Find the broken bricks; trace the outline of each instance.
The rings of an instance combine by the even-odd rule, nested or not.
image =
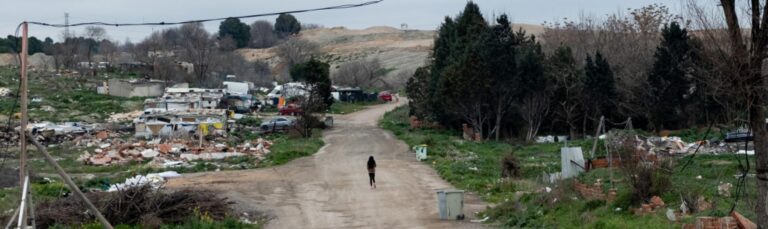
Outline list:
[[[225,144],[217,143],[212,143],[204,144],[199,148],[199,143],[190,141],[171,141],[163,143],[159,139],[148,142],[142,142],[124,143],[116,141],[109,143],[101,143],[97,149],[94,149],[93,153],[86,152],[81,155],[78,160],[87,164],[100,165],[120,164],[132,161],[144,161],[152,158],[153,166],[166,166],[166,162],[170,162],[174,165],[181,164],[175,162],[201,160],[218,160],[235,156],[253,156],[259,159],[263,159],[265,155],[270,153],[269,149],[272,144],[272,142],[260,138],[256,140],[232,147]]]

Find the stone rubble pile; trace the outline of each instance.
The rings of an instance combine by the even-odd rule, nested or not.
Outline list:
[[[151,160],[150,165],[154,167],[167,167],[181,164],[197,160],[220,160],[228,157],[241,156],[251,156],[255,157],[259,160],[263,160],[266,155],[270,153],[270,149],[272,142],[260,138],[254,141],[231,147],[225,144],[212,142],[208,142],[201,145],[197,141],[177,140],[171,140],[163,142],[159,139],[148,141],[127,142],[120,139],[97,138],[87,141],[78,142],[75,144],[86,144],[86,146],[98,146],[91,152],[85,152],[77,159],[85,164],[92,165],[106,165],[123,164],[133,162],[140,162]]]

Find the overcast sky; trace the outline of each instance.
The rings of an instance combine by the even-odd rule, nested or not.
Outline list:
[[[310,8],[352,3],[361,3],[369,0],[170,0],[27,0],[6,2],[0,10],[0,34],[13,34],[17,24],[23,20],[53,23],[64,23],[64,12],[70,13],[70,23],[91,21],[116,22],[145,22],[174,21],[244,15]],[[435,29],[446,15],[454,16],[462,10],[467,0],[386,0],[378,4],[357,8],[296,14],[300,22],[319,24],[329,27],[342,26],[349,28],[360,29],[372,26],[387,26],[398,27],[405,22],[411,29]],[[564,18],[577,18],[580,13],[601,16],[618,12],[625,12],[627,8],[636,8],[655,3],[663,4],[669,7],[673,13],[680,13],[682,0],[475,0],[480,6],[482,11],[486,16],[496,14],[507,13],[514,23],[538,24]],[[122,42],[128,38],[134,42],[140,41],[150,33],[164,27],[134,27],[106,28],[110,39]],[[48,37],[58,40],[61,36],[63,29],[31,26],[29,35],[43,38]],[[219,22],[213,22],[204,24],[209,31],[217,31]],[[274,17],[246,19],[246,24],[261,19],[274,21]],[[82,27],[70,28],[78,34],[82,32]]]

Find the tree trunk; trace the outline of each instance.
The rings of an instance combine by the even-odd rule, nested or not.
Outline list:
[[[754,144],[756,172],[757,194],[757,202],[755,211],[757,215],[758,224],[764,229],[768,224],[768,132],[766,129],[764,109],[762,98],[758,98],[750,109],[750,124],[754,137]]]
[[[500,101],[499,101],[497,105],[496,114],[495,131],[495,140],[498,141],[499,141],[500,137],[500,130],[501,132],[500,125],[502,117],[502,105]]]

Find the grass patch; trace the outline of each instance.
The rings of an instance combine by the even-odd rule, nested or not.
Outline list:
[[[43,101],[37,102],[31,101],[29,105],[31,121],[38,120],[58,122],[63,121],[81,121],[96,122],[103,121],[112,113],[124,112],[142,108],[144,98],[126,98],[97,94],[94,88],[102,83],[106,78],[83,77],[71,76],[64,77],[60,76],[53,76],[49,73],[39,73],[31,72],[28,79],[30,98],[40,97]],[[0,86],[9,88],[14,94],[18,94],[18,69],[3,67],[0,71]],[[14,104],[15,98],[3,96],[0,100],[0,114],[7,115],[12,109],[18,113],[18,104]],[[49,106],[57,110],[52,112],[43,110],[43,106]]]
[[[334,102],[330,108],[328,113],[333,114],[347,114],[362,110],[369,106],[380,104],[382,104],[382,101],[376,101],[356,102],[352,103],[348,102]]]
[[[320,134],[313,134],[313,137],[309,138],[294,138],[283,135],[274,135],[269,139],[274,142],[271,148],[270,148],[272,152],[266,156],[265,160],[258,166],[262,167],[280,165],[284,164],[292,160],[297,158],[311,155],[317,152],[324,144]]]
[[[630,205],[628,199],[630,190],[620,170],[598,169],[574,178],[584,183],[593,183],[598,179],[602,180],[605,191],[611,187],[610,178],[614,177],[614,186],[618,191],[618,199],[611,203],[585,200],[571,188],[570,179],[556,184],[546,184],[541,181],[543,173],[560,172],[560,149],[563,143],[529,144],[488,141],[479,143],[463,141],[458,131],[426,129],[409,130],[408,107],[401,107],[385,114],[379,126],[391,131],[399,138],[411,146],[423,144],[428,144],[428,162],[441,177],[458,188],[477,193],[482,199],[496,206],[481,214],[490,216],[497,226],[516,228],[680,228],[680,223],[672,223],[665,217],[666,207],[653,214],[645,216],[635,216],[628,209],[639,207]],[[699,155],[695,157],[676,158],[674,170],[671,174],[672,189],[661,196],[669,208],[678,209],[681,203],[681,195],[702,195],[716,207],[682,219],[683,223],[692,223],[697,216],[726,216],[734,202],[739,162],[734,155]],[[756,201],[755,177],[747,178],[746,194],[736,205],[736,210],[752,220],[756,220],[753,208],[747,204]],[[520,177],[507,181],[501,179],[501,159],[512,151],[521,165]],[[734,184],[731,198],[717,195],[717,187],[721,182]],[[567,145],[581,147],[588,158],[592,140],[575,140]],[[596,156],[606,155],[602,142],[598,142]],[[553,188],[551,193],[541,192],[545,187]],[[683,171],[682,166],[690,160],[690,165]],[[749,157],[750,163],[754,163],[754,157]]]

